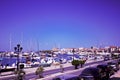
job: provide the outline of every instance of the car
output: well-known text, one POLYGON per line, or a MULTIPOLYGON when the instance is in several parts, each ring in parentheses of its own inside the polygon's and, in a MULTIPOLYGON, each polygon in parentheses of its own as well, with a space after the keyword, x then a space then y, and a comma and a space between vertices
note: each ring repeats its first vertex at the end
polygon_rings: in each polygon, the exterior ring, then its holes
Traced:
POLYGON ((120 80, 120 77, 112 77, 114 78, 110 78, 110 80, 120 80))
POLYGON ((120 59, 117 60, 119 61, 117 61, 120 66, 120 59))
POLYGON ((100 76, 102 80, 109 80, 111 75, 115 74, 114 73, 113 68, 107 64, 99 64, 101 65, 97 65, 97 67, 99 70, 100 76))
POLYGON ((79 76, 80 80, 100 80, 100 78, 99 69, 95 67, 87 67, 89 68, 85 68, 81 73, 79 76))
POLYGON ((52 80, 80 80, 79 77, 79 76, 71 74, 63 74, 65 75, 60 75, 53 78, 52 80))
POLYGON ((107 61, 111 59, 108 57, 104 57, 104 61, 107 61))
POLYGON ((118 62, 114 61, 112 62, 108 62, 108 65, 114 68, 113 69, 116 73, 119 69, 119 65, 118 62))

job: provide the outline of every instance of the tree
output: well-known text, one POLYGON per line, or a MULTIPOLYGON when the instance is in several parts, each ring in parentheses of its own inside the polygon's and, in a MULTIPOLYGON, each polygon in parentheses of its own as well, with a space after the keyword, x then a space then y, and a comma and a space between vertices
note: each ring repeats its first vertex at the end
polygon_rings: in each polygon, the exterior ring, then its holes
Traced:
POLYGON ((24 80, 26 72, 25 74, 25 71, 23 69, 17 70, 17 68, 14 72, 17 76, 17 80, 24 80))
POLYGON ((77 69, 78 69, 79 64, 80 64, 79 60, 73 60, 72 63, 73 66, 74 64, 76 70, 77 69))
POLYGON ((43 74, 44 70, 42 66, 39 66, 36 71, 36 73, 35 71, 36 75, 39 75, 39 78, 43 78, 43 74))
POLYGON ((85 64, 86 60, 79 60, 79 62, 81 66, 82 68, 84 64, 85 64))
POLYGON ((60 68, 62 73, 64 72, 64 69, 62 64, 60 64, 60 68))

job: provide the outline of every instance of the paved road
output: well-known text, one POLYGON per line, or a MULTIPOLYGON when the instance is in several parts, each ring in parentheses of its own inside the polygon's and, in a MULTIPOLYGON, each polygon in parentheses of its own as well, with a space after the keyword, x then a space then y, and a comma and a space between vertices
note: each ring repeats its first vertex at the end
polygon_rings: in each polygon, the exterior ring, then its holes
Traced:
MULTIPOLYGON (((43 75, 46 76, 51 75, 49 74, 54 74, 62 71, 61 70, 59 67, 59 69, 49 70, 50 71, 45 71, 43 75)), ((25 80, 33 79, 37 77, 35 74, 36 73, 29 73, 31 74, 27 74, 25 80)), ((93 62, 85 64, 83 67, 90 65, 88 66, 90 66, 94 64, 99 64, 103 63, 102 64, 107 62, 105 61, 96 61, 98 62, 93 62)), ((65 67, 64 70, 64 72, 71 70, 74 70, 74 66, 68 66, 70 67, 65 67)), ((8 77, 1 80, 13 80, 15 78, 13 76, 11 77, 8 78, 8 77)), ((76 74, 78 75, 78 71, 76 74)))
MULTIPOLYGON (((49 74, 54 74, 62 71, 61 70, 59 67, 59 69, 49 70, 50 71, 45 71, 43 75, 46 76, 51 75, 49 74)), ((36 78, 37 76, 33 73, 31 74, 26 75, 26 80, 33 79, 31 78, 36 78)), ((71 70, 74 70, 74 66, 72 66, 64 68, 64 72, 71 70)), ((99 64, 105 62, 103 61, 97 61, 99 62, 88 63, 83 66, 86 66, 91 65, 96 63, 99 64)))
MULTIPOLYGON (((76 70, 65 71, 65 72, 61 74, 61 73, 60 72, 52 75, 46 76, 45 78, 39 79, 37 80, 52 80, 52 79, 56 77, 54 76, 58 76, 62 75, 61 76, 73 74, 71 75, 80 75, 82 71, 83 70, 88 67, 96 67, 98 64, 103 64, 107 63, 111 61, 114 61, 112 60, 109 61, 105 61, 95 62, 91 64, 91 63, 88 64, 85 65, 87 66, 85 66, 82 68, 80 68, 76 70), (89 64, 90 64, 90 66, 88 66, 89 64)), ((35 79, 30 79, 33 80, 35 79)))

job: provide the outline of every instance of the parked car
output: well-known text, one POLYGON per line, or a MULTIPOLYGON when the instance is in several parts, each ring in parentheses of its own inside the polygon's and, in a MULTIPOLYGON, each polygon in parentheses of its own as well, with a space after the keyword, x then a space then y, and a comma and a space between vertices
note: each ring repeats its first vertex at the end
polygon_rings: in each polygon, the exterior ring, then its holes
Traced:
POLYGON ((118 59, 117 63, 118 61, 118 65, 120 65, 120 59, 118 59))
POLYGON ((109 79, 111 80, 120 80, 120 77, 113 77, 111 78, 109 79))
POLYGON ((80 80, 100 80, 100 78, 99 69, 94 67, 88 67, 90 68, 85 68, 81 73, 79 76, 80 80))
POLYGON ((110 60, 110 59, 107 55, 105 58, 104 56, 104 61, 106 61, 110 60))
POLYGON ((57 76, 51 80, 80 80, 79 77, 79 76, 71 74, 66 74, 58 76, 57 76))
POLYGON ((110 66, 106 64, 101 64, 96 67, 99 69, 99 72, 101 80, 109 80, 110 76, 114 74, 113 68, 110 66))
POLYGON ((116 73, 119 69, 119 65, 118 62, 114 61, 115 62, 109 62, 108 65, 112 67, 113 67, 113 69, 116 73))

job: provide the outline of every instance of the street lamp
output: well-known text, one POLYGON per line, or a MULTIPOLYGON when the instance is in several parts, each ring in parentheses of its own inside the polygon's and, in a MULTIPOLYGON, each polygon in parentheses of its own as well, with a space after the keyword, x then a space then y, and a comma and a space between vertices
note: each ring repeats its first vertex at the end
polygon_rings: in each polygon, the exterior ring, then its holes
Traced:
POLYGON ((19 55, 23 48, 19 45, 21 44, 17 44, 17 47, 14 47, 15 53, 19 54, 17 56, 17 70, 19 70, 19 55))
POLYGON ((73 61, 74 59, 74 55, 75 51, 73 47, 72 53, 73 51, 73 61))

